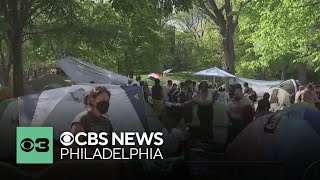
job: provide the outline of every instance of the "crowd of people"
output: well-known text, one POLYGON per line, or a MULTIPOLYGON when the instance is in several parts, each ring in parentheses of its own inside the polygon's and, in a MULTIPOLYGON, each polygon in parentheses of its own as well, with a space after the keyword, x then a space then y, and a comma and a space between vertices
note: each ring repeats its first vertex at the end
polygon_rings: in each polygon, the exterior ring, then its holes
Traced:
MULTIPOLYGON (((178 84, 172 82, 172 80, 168 80, 166 84, 162 85, 159 79, 154 79, 155 84, 150 89, 147 82, 140 82, 140 86, 143 86, 145 101, 150 104, 159 117, 160 120, 166 117, 169 107, 165 107, 168 103, 176 107, 181 115, 180 119, 184 119, 185 123, 191 123, 193 119, 193 111, 196 110, 196 114, 200 122, 200 126, 202 134, 202 138, 205 142, 213 138, 213 132, 212 124, 214 120, 214 113, 223 113, 228 121, 228 141, 231 142, 252 120, 270 113, 270 94, 266 92, 261 99, 258 99, 256 92, 245 82, 243 86, 239 84, 230 85, 227 89, 224 84, 220 87, 210 84, 206 81, 201 81, 198 85, 197 81, 187 80, 178 84), (213 104, 220 104, 224 106, 225 112, 214 112, 213 104), (197 110, 193 107, 197 104, 197 110)), ((295 95, 295 100, 292 104, 300 102, 304 102, 312 104, 317 104, 319 101, 319 95, 316 94, 312 85, 308 84, 305 89, 301 86, 299 90, 295 95)))

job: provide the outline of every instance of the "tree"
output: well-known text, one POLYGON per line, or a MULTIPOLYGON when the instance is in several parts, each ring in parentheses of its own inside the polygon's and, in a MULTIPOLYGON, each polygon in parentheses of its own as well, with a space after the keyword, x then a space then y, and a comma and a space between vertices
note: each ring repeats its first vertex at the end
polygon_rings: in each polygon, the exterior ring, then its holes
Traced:
POLYGON ((224 2, 217 0, 207 0, 209 1, 198 0, 196 4, 204 14, 206 14, 213 22, 215 24, 219 27, 219 32, 221 36, 222 40, 222 48, 223 48, 225 68, 231 73, 235 73, 235 64, 234 33, 236 28, 238 24, 239 18, 240 13, 243 7, 251 1, 242 1, 239 3, 235 2, 234 4, 231 0, 224 0, 224 2))
POLYGON ((10 46, 12 53, 13 75, 13 91, 14 97, 22 96, 24 93, 23 65, 23 57, 22 57, 25 28, 33 22, 37 18, 41 16, 46 16, 48 20, 53 22, 57 21, 57 17, 63 17, 66 21, 75 17, 76 11, 79 7, 79 3, 75 0, 67 0, 69 1, 61 0, 2 0, 0 3, 1 14, 4 18, 4 20, 11 28, 4 33, 8 38, 11 46, 10 46))
MULTIPOLYGON (((252 19, 256 19, 259 20, 246 40, 255 46, 250 49, 259 57, 255 64, 259 66, 271 67, 280 71, 277 67, 281 68, 283 72, 287 72, 291 67, 298 74, 297 78, 303 83, 306 82, 307 69, 311 69, 315 72, 320 65, 320 47, 317 45, 320 41, 320 25, 319 18, 320 2, 311 0, 301 1, 269 1, 265 0, 259 1, 255 0, 249 8, 248 6, 246 15, 252 19), (296 66, 292 66, 293 63, 296 66)), ((251 22, 241 27, 246 28, 252 26, 251 22)))

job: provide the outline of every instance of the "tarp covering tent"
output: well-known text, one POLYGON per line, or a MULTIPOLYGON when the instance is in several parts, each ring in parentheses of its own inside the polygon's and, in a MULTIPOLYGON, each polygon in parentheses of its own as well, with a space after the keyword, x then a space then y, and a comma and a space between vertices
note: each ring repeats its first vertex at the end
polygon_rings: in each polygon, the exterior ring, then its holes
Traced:
POLYGON ((32 90, 38 92, 38 91, 42 91, 46 86, 53 84, 60 85, 62 87, 70 86, 71 84, 68 82, 67 82, 62 78, 58 75, 56 74, 46 74, 41 77, 41 78, 29 81, 30 85, 30 86, 32 90))
POLYGON ((106 70, 100 67, 98 67, 94 65, 72 57, 68 57, 60 60, 58 62, 59 65, 64 72, 72 81, 78 84, 94 82, 96 84, 105 84, 122 85, 126 85, 128 82, 129 78, 125 76, 106 70))
POLYGON ((237 83, 242 85, 243 88, 243 84, 246 82, 248 83, 249 87, 253 88, 253 89, 257 94, 260 97, 262 97, 264 93, 269 91, 270 87, 276 86, 280 84, 283 81, 277 80, 279 81, 271 81, 259 80, 244 78, 240 77, 236 77, 235 79, 234 77, 234 83, 237 83))
POLYGON ((268 161, 284 161, 295 162, 320 160, 320 116, 320 112, 313 107, 311 108, 304 104, 294 106, 293 108, 289 108, 269 115, 262 116, 251 123, 243 130, 229 147, 227 155, 230 160, 236 160, 253 161, 257 160, 268 161), (272 124, 277 121, 279 123, 272 124))
MULTIPOLYGON (((71 127, 71 122, 78 113, 82 112, 85 108, 83 101, 85 93, 97 86, 96 84, 80 84, 82 85, 77 85, 44 91, 40 93, 24 96, 14 100, 6 108, 0 121, 0 142, 6 142, 7 146, 0 149, 0 159, 4 156, 8 156, 8 153, 14 156, 15 141, 9 137, 15 137, 15 120, 19 118, 19 126, 54 126, 54 139, 58 140, 62 132, 70 131, 71 127)), ((112 85, 101 85, 106 87, 111 91, 110 107, 107 114, 113 126, 114 132, 150 132, 150 129, 155 129, 155 127, 150 128, 147 115, 142 91, 140 87, 132 87, 112 85)), ((159 125, 156 123, 149 123, 152 125, 159 125)))

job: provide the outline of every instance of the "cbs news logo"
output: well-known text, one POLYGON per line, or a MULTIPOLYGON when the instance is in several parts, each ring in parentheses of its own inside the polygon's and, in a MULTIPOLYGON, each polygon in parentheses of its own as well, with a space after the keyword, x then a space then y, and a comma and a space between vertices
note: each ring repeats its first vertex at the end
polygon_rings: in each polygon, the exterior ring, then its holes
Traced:
POLYGON ((17 127, 16 146, 16 160, 17 164, 52 164, 53 162, 53 128, 51 127, 17 127))

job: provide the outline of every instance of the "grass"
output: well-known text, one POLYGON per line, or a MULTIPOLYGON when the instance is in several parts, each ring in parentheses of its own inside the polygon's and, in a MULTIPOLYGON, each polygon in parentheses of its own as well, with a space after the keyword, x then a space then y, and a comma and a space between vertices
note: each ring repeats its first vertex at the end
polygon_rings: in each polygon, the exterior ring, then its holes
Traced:
MULTIPOLYGON (((168 80, 174 80, 180 82, 185 81, 189 79, 197 82, 198 83, 202 80, 207 78, 206 77, 197 76, 191 75, 194 73, 192 72, 179 72, 175 73, 169 73, 169 74, 165 76, 161 76, 160 78, 161 84, 165 84, 168 80)), ((153 85, 154 83, 155 82, 149 79, 148 80, 148 75, 141 75, 141 79, 142 81, 146 81, 148 84, 149 85, 153 85)), ((209 77, 207 80, 212 81, 209 77)))

